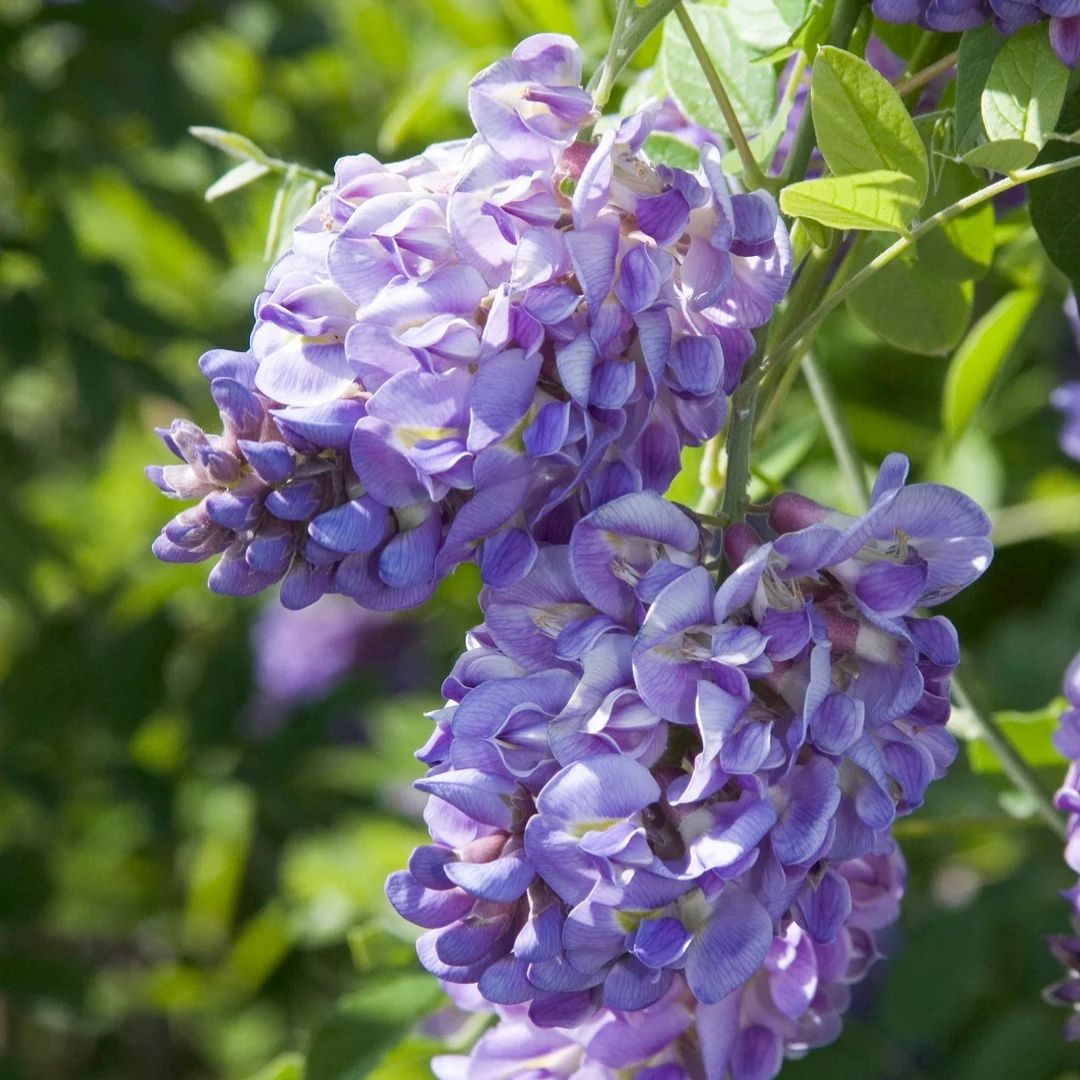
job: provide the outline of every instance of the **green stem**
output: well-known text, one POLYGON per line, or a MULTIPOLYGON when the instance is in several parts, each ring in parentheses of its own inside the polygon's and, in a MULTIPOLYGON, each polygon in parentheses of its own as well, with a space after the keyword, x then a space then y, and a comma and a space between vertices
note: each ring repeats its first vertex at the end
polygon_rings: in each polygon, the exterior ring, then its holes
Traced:
POLYGON ((803 355, 801 367, 841 471, 855 505, 864 508, 869 501, 870 491, 866 478, 864 466, 859 456, 852 436, 842 414, 835 390, 828 375, 811 350, 803 355))
MULTIPOLYGON (((816 136, 810 102, 804 110, 782 176, 785 185, 795 179, 800 179, 805 176, 816 142, 816 136)), ((843 47, 848 44, 865 6, 864 0, 838 0, 830 25, 827 44, 836 47, 843 47)))
POLYGON ((267 158, 263 163, 276 172, 312 180, 321 185, 333 182, 334 177, 324 171, 275 158, 267 158))
POLYGON ((813 312, 762 358, 757 367, 744 375, 744 381, 758 382, 772 369, 789 358, 796 351, 802 340, 850 295, 880 270, 912 248, 922 237, 949 221, 1015 187, 1080 166, 1080 155, 1020 170, 961 199, 933 215, 880 253, 841 286, 827 295, 813 312))
POLYGON ((750 464, 757 391, 757 383, 741 384, 731 399, 726 445, 727 468, 720 513, 729 523, 737 523, 743 520, 750 469, 750 464))
MULTIPOLYGON (((819 301, 820 289, 834 263, 835 249, 834 245, 826 249, 813 248, 804 261, 788 297, 784 310, 774 325, 772 336, 778 333, 783 334, 787 328, 805 318, 819 301)), ((775 385, 769 385, 755 437, 755 443, 759 445, 772 426, 784 398, 791 387, 795 377, 786 373, 775 385)), ((841 270, 846 263, 846 259, 841 264, 841 270)))
POLYGON ((909 76, 902 79, 895 84, 895 88, 901 97, 905 97, 921 89, 940 75, 950 70, 957 63, 958 53, 954 51, 909 76))
POLYGON ((1074 533, 1080 530, 1080 495, 1066 495, 1056 497, 1040 499, 1002 509, 993 515, 993 541, 997 548, 1045 538, 1055 534, 1074 533))
POLYGON ((932 54, 939 41, 939 35, 932 30, 924 30, 905 66, 905 74, 910 72, 917 71, 924 66, 928 57, 932 54))
POLYGON ((998 832, 1008 830, 1042 827, 1042 821, 998 815, 990 817, 960 817, 948 820, 929 818, 902 818, 895 821, 892 827, 893 835, 899 840, 922 839, 953 835, 964 836, 975 830, 998 832))
POLYGON ((681 3, 674 9, 675 13, 721 112, 743 167, 743 179, 750 188, 768 187, 770 183, 762 171, 755 157, 720 76, 689 14, 681 3))
POLYGON ((798 377, 800 369, 797 365, 790 365, 783 369, 778 378, 764 382, 762 388, 767 394, 764 406, 761 410, 754 438, 755 446, 762 446, 774 427, 779 412, 798 377))
POLYGON ((1058 812, 1033 771, 1016 750, 1011 742, 991 715, 977 707, 955 673, 951 681, 951 690, 954 703, 967 712, 978 731, 981 739, 993 753, 1001 765, 1004 772, 1014 784, 1032 798, 1042 819, 1061 838, 1066 838, 1067 832, 1064 820, 1058 812))

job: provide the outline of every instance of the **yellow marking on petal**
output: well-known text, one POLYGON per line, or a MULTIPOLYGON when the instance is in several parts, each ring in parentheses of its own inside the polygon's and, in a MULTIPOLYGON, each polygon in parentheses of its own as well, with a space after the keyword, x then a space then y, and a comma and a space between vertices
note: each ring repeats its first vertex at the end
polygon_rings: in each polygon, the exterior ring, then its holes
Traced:
POLYGON ((448 438, 458 434, 458 429, 446 427, 422 427, 418 426, 408 427, 403 426, 397 429, 395 433, 399 444, 408 450, 421 441, 436 441, 448 438))

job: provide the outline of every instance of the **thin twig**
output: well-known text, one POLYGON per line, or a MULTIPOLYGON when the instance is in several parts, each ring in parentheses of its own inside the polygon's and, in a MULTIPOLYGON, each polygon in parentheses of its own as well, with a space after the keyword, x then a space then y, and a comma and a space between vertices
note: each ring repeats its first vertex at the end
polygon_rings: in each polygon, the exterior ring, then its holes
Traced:
POLYGON ((773 368, 791 357, 805 337, 814 329, 853 292, 881 269, 909 250, 923 237, 938 227, 973 208, 1021 185, 1080 166, 1080 155, 1020 170, 959 200, 935 214, 889 246, 850 278, 843 286, 829 293, 815 310, 761 359, 757 366, 744 374, 743 382, 758 382, 773 368))
POLYGON ((813 398, 841 472, 846 482, 854 504, 862 508, 869 502, 870 492, 863 463, 858 454, 853 438, 841 412, 835 389, 825 369, 810 350, 804 354, 801 363, 802 371, 813 398))
POLYGON ((743 167, 743 179, 750 188, 769 187, 771 182, 763 173, 755 157, 720 76, 685 6, 680 3, 674 10, 724 119, 733 143, 743 167))
POLYGON ((954 673, 951 680, 951 692, 955 704, 966 711, 979 733, 979 737, 988 747, 1001 765, 1003 771, 1019 789, 1031 797, 1042 819, 1061 838, 1066 838, 1067 832, 1064 819, 1054 808, 1053 803, 1029 765, 1022 758, 991 714, 978 708, 972 700, 958 677, 954 673))
POLYGON ((1080 532, 1080 496, 1076 494, 1040 499, 1004 508, 992 515, 994 529, 992 538, 997 548, 1045 538, 1052 535, 1080 532))
POLYGON ((895 89, 902 98, 924 87, 938 77, 953 68, 956 64, 958 57, 958 53, 954 51, 908 77, 904 78, 895 84, 895 89))

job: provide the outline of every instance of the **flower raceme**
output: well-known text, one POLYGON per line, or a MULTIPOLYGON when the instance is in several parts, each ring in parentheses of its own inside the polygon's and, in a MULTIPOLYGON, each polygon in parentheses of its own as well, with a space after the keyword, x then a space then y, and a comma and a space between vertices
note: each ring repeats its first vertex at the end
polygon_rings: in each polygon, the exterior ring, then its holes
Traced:
POLYGON ((932 30, 952 32, 968 30, 991 20, 997 29, 1005 34, 1012 34, 1026 26, 1048 19, 1050 38, 1055 50, 1063 63, 1074 67, 1080 56, 1080 4, 1073 0, 873 0, 873 13, 885 21, 900 23, 915 23, 932 30))
MULTIPOLYGON (((1051 396, 1051 403, 1064 414, 1064 423, 1059 440, 1063 452, 1076 460, 1080 460, 1080 380, 1073 380, 1056 387, 1051 396)), ((1071 328, 1076 347, 1074 351, 1073 364, 1080 353, 1080 312, 1075 294, 1070 293, 1066 303, 1066 316, 1071 328)))
MULTIPOLYGON (((714 577, 716 536, 654 492, 630 492, 592 511, 575 525, 568 544, 544 546, 523 580, 482 593, 483 620, 444 686, 447 705, 434 713, 435 731, 419 755, 429 771, 418 787, 430 795, 425 815, 432 839, 387 884, 388 897, 403 916, 423 928, 417 951, 426 969, 451 984, 475 984, 503 1018, 474 1054, 515 1054, 516 1030, 553 1029, 529 1037, 565 1050, 565 1060, 622 1066, 594 1053, 587 1033, 641 1010, 694 1014, 709 1040, 709 1077, 769 1078, 785 1055, 835 1038, 848 991, 877 955, 872 932, 894 918, 904 870, 889 831, 894 819, 920 806, 929 782, 944 775, 957 750, 947 731, 949 677, 958 660, 956 634, 946 618, 919 614, 974 581, 990 562, 989 521, 969 498, 945 486, 906 483, 907 459, 895 454, 884 462, 868 512, 853 519, 791 493, 774 499, 768 521, 727 528, 721 544, 731 572, 719 585, 714 577)), ((657 1079, 682 1076, 675 1030, 659 1056, 657 1079)))
POLYGON ((478 133, 469 141, 433 146, 420 157, 387 166, 364 154, 339 160, 332 183, 294 231, 292 246, 269 271, 247 352, 210 351, 200 361, 225 429, 215 436, 181 419, 161 435, 181 464, 148 470, 166 496, 199 502, 170 521, 153 547, 160 559, 184 562, 221 556, 210 575, 210 588, 229 595, 256 592, 282 579, 281 600, 302 608, 327 592, 341 592, 376 610, 420 604, 454 565, 475 558, 487 585, 509 586, 530 572, 540 544, 565 543, 575 522, 590 510, 626 493, 665 490, 679 469, 680 451, 718 433, 730 394, 753 347, 752 329, 765 323, 789 286, 790 258, 786 230, 769 194, 733 192, 711 144, 695 173, 652 164, 641 153, 655 107, 608 126, 597 142, 582 140, 597 116, 580 82, 582 57, 570 38, 539 34, 478 75, 469 88, 469 108, 478 133))
MULTIPOLYGON (((1070 764, 1064 781, 1055 798, 1056 807, 1068 815, 1068 836, 1065 849, 1065 860, 1071 871, 1080 876, 1080 654, 1071 663, 1065 675, 1064 688, 1067 705, 1060 718, 1054 741, 1058 751, 1070 764)), ((1066 969, 1065 979, 1046 991, 1047 1000, 1055 1004, 1065 1005, 1073 1010, 1065 1026, 1065 1039, 1080 1042, 1080 878, 1075 885, 1063 894, 1072 909, 1073 935, 1054 935, 1049 940, 1051 950, 1066 969)))
POLYGON ((570 1028, 540 1027, 529 1018, 527 1005, 492 1006, 465 987, 445 983, 446 990, 460 1007, 476 1012, 495 1011, 499 1021, 480 1038, 468 1055, 435 1056, 431 1067, 438 1080, 470 1080, 474 1077, 517 1077, 541 1075, 547 1080, 621 1080, 629 1074, 640 1080, 756 1080, 777 1074, 785 1050, 799 1054, 837 1038, 850 996, 850 984, 859 981, 878 956, 873 932, 895 920, 904 882, 904 866, 898 851, 841 865, 853 885, 852 911, 842 933, 826 946, 815 942, 793 921, 776 938, 765 961, 741 992, 710 1006, 697 1001, 683 978, 677 978, 658 1001, 633 1014, 602 1007, 584 1023, 570 1028))

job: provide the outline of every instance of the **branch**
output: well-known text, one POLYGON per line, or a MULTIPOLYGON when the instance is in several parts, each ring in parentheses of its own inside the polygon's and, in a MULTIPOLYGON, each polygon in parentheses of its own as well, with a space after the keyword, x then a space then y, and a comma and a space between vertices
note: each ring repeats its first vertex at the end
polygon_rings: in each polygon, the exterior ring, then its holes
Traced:
POLYGON ((758 382, 772 369, 790 357, 798 348, 802 340, 850 295, 878 271, 912 248, 921 238, 947 222, 1015 187, 1080 166, 1080 155, 1062 160, 1019 170, 959 200, 935 214, 884 250, 840 287, 825 296, 819 306, 762 359, 755 369, 748 371, 744 377, 744 382, 758 382))
POLYGON ((1018 753, 1011 742, 991 715, 978 709, 955 674, 951 678, 951 692, 955 704, 966 711, 977 729, 982 740, 994 754, 1000 763, 1004 772, 1016 786, 1032 798, 1042 819, 1062 840, 1067 838, 1066 825, 1033 771, 1018 753))
POLYGON ((743 178, 750 188, 768 187, 770 183, 758 164, 719 74, 686 8, 681 3, 673 10, 689 42, 724 119, 743 167, 743 178))

